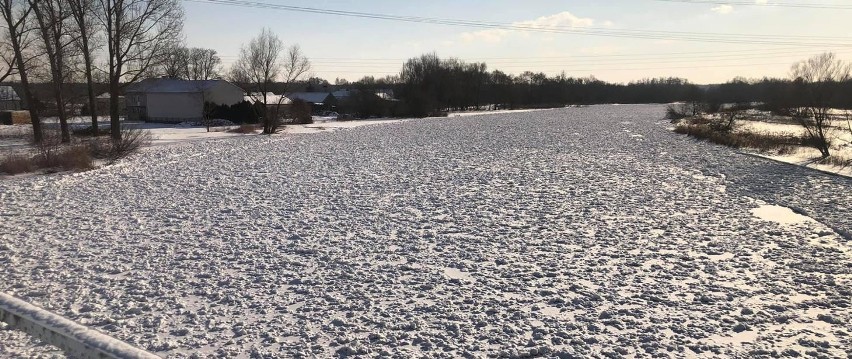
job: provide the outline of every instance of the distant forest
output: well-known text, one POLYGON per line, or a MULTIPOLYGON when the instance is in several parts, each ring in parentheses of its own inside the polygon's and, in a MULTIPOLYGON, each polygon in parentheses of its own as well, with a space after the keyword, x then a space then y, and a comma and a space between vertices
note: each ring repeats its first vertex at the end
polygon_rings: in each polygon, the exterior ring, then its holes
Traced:
MULTIPOLYGON (((700 102, 712 107, 727 103, 759 103, 768 110, 779 110, 794 105, 802 86, 809 86, 790 79, 767 78, 751 80, 743 78, 736 78, 724 84, 710 85, 691 84, 688 80, 676 77, 643 79, 625 84, 604 82, 593 77, 570 77, 563 74, 554 76, 528 71, 514 76, 498 70, 488 71, 486 63, 469 63, 456 59, 442 59, 432 53, 408 60, 404 65, 400 75, 379 79, 369 77, 349 85, 366 90, 393 89, 400 102, 394 112, 399 115, 422 116, 439 114, 443 112, 486 108, 509 109, 559 107, 570 105, 586 105, 612 103, 649 103, 700 102)), ((832 108, 852 108, 852 80, 831 84, 838 87, 830 99, 832 108)))

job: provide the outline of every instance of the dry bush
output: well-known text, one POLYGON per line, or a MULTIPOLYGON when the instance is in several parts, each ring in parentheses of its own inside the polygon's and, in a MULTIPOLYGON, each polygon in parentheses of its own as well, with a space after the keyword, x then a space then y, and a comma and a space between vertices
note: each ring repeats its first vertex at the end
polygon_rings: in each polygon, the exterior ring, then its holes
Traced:
POLYGON ((58 151, 52 152, 51 157, 43 157, 37 156, 36 160, 41 161, 38 167, 45 169, 54 169, 68 171, 84 171, 94 168, 94 161, 87 145, 79 144, 60 148, 58 151))
POLYGON ((125 157, 137 151, 142 147, 150 144, 153 138, 149 131, 137 128, 129 127, 121 127, 121 139, 117 141, 113 140, 111 143, 111 148, 107 158, 112 162, 125 157))
POLYGON ((227 131, 228 133, 247 134, 253 134, 258 132, 258 126, 253 124, 243 124, 238 127, 230 129, 227 131))
POLYGON ((150 131, 131 127, 121 127, 121 140, 116 141, 109 137, 84 138, 83 141, 92 157, 105 160, 112 162, 116 161, 138 151, 141 147, 149 145, 153 138, 150 131))

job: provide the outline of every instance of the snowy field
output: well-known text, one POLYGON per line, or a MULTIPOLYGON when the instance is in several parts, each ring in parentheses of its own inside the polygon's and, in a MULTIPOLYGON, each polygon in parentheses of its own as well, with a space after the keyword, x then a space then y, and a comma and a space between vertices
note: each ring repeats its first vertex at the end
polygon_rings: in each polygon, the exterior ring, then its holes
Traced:
MULTIPOLYGON (((33 177, 0 181, 0 289, 143 348, 168 357, 322 357, 351 355, 407 357, 706 357, 789 356, 846 357, 852 355, 852 251, 852 179, 740 154, 729 148, 695 141, 669 131, 663 107, 624 105, 418 120, 307 134, 238 137, 157 146, 115 165, 77 174, 33 177)), ((50 352, 50 348, 34 347, 12 332, 0 330, 0 357, 50 352)))

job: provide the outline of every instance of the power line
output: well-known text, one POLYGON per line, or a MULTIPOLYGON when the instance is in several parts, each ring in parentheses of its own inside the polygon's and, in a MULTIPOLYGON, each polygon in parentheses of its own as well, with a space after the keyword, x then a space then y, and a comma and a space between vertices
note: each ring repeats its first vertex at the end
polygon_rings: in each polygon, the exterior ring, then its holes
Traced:
POLYGON ((824 36, 802 36, 796 35, 784 36, 782 40, 776 35, 732 34, 644 30, 616 29, 593 27, 539 26, 519 23, 500 23, 471 20, 421 17, 359 12, 294 6, 251 1, 235 0, 184 0, 200 3, 236 6, 241 7, 267 9, 380 20, 444 25, 496 30, 519 31, 624 38, 630 38, 660 40, 674 40, 736 44, 791 45, 817 47, 836 46, 842 46, 846 47, 852 45, 852 39, 846 37, 824 36))
MULTIPOLYGON (((638 58, 643 57, 663 57, 667 58, 684 56, 682 57, 729 56, 742 56, 743 52, 764 54, 795 51, 795 53, 800 53, 803 51, 811 51, 811 48, 800 47, 788 47, 782 48, 774 47, 770 49, 755 49, 755 48, 732 50, 719 50, 676 52, 633 53, 615 54, 583 54, 560 56, 525 56, 503 57, 486 57, 466 58, 466 60, 477 61, 504 60, 545 59, 597 58, 624 57, 638 58)), ((352 57, 312 57, 312 59, 323 60, 359 60, 372 61, 370 60, 383 61, 385 60, 402 62, 410 58, 374 58, 352 57)), ((221 55, 222 58, 238 58, 238 55, 221 55)), ((832 50, 830 47, 824 50, 832 50)), ((447 56, 458 58, 458 56, 447 56)))
POLYGON ((660 2, 666 2, 711 5, 727 5, 750 6, 781 7, 808 9, 821 9, 844 10, 852 10, 852 5, 822 4, 817 3, 813 4, 804 3, 772 2, 759 3, 754 1, 737 1, 701 0, 653 0, 660 2))

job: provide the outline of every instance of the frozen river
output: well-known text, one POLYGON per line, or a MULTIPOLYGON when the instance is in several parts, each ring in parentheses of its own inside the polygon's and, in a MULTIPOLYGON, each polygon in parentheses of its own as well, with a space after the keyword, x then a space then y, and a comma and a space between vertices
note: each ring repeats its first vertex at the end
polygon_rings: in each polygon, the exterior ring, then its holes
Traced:
MULTIPOLYGON (((403 357, 576 356, 692 357, 812 355, 828 357, 852 356, 852 246, 852 180, 739 154, 728 148, 696 142, 668 131, 663 106, 597 106, 532 112, 409 121, 309 135, 256 136, 156 147, 120 164, 78 174, 0 181, 0 289, 163 356, 320 357, 363 354, 403 357)), ((13 333, 0 330, 0 356, 37 352, 13 333)))

